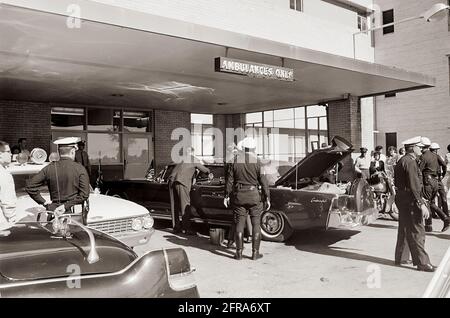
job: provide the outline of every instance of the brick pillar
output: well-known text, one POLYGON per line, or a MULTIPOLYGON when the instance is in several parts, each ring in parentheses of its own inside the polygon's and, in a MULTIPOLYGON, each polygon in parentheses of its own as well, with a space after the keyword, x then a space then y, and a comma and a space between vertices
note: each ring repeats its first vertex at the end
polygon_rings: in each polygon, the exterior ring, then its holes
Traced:
POLYGON ((28 147, 30 151, 34 148, 38 147, 44 149, 48 154, 50 153, 51 131, 51 109, 50 104, 42 103, 15 101, 10 101, 0 100, 0 140, 8 142, 11 146, 16 145, 19 138, 27 138, 28 147))
POLYGON ((154 123, 155 130, 154 134, 155 140, 154 144, 155 150, 155 163, 156 171, 160 171, 166 165, 171 162, 171 151, 173 146, 178 143, 178 140, 171 140, 172 131, 177 128, 185 128, 190 131, 191 126, 190 117, 190 113, 186 112, 175 111, 155 110, 154 123))
MULTIPOLYGON (((359 98, 355 96, 350 96, 348 99, 328 102, 328 126, 330 139, 334 136, 341 136, 351 143, 357 152, 361 146, 361 111, 359 98)), ((341 180, 352 180, 355 174, 351 157, 350 156, 343 162, 344 166, 340 176, 341 180)))

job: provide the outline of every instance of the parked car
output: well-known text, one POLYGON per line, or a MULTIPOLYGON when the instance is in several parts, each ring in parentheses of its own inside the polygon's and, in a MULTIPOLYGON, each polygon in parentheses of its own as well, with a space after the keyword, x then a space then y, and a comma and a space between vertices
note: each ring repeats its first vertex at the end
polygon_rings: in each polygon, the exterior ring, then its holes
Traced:
MULTIPOLYGON (((111 235, 132 247, 139 245, 146 244, 149 240, 154 231, 153 227, 154 221, 146 208, 136 203, 124 199, 107 196, 94 192, 91 187, 91 192, 89 198, 89 210, 87 224, 92 228, 106 233, 111 235)), ((33 220, 38 212, 42 211, 43 207, 38 205, 25 191, 26 181, 41 170, 48 163, 39 165, 30 163, 25 165, 14 164, 7 168, 13 176, 15 183, 18 200, 17 209, 17 214, 30 214, 26 220, 33 220)), ((45 199, 51 200, 47 188, 43 187, 41 193, 45 199)))
MULTIPOLYGON (((365 180, 357 179, 352 183, 344 184, 335 184, 323 181, 323 176, 339 162, 351 154, 353 147, 349 142, 339 136, 332 139, 332 146, 314 151, 292 167, 281 166, 277 163, 268 163, 274 165, 265 171, 285 171, 276 176, 270 186, 271 200, 271 209, 262 213, 261 218, 262 235, 265 240, 278 241, 285 241, 292 235, 293 230, 313 228, 331 229, 350 228, 363 224, 367 224, 378 217, 378 211, 375 204, 373 192, 365 180)), ((232 221, 232 210, 223 206, 225 179, 224 165, 220 164, 207 165, 215 177, 211 180, 200 172, 194 181, 191 192, 191 200, 193 215, 192 221, 216 225, 229 226, 232 221)), ((104 193, 128 199, 147 207, 155 219, 171 219, 169 190, 167 180, 173 166, 167 166, 154 181, 142 180, 124 180, 105 182, 104 193)))
POLYGON ((138 257, 130 247, 102 232, 91 229, 73 221, 68 217, 58 217, 58 226, 53 222, 22 222, 17 223, 0 236, 0 298, 44 297, 48 298, 63 297, 166 297, 174 298, 199 297, 191 266, 184 250, 180 248, 152 251, 138 257))

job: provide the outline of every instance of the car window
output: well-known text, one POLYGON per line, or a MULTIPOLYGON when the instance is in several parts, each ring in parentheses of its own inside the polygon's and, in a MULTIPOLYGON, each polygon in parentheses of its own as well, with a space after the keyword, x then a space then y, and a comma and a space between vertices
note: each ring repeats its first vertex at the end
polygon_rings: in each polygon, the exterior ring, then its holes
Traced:
POLYGON ((262 161, 262 171, 266 177, 267 180, 269 185, 274 185, 278 179, 288 171, 288 170, 295 164, 290 162, 266 160, 267 161, 262 161))

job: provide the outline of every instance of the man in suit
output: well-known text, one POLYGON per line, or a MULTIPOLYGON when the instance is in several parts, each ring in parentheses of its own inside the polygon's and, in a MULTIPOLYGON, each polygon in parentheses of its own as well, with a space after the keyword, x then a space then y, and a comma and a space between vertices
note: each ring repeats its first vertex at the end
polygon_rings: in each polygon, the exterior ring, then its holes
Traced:
POLYGON ((168 179, 170 192, 172 216, 172 221, 174 233, 178 233, 183 232, 187 234, 193 234, 190 228, 190 218, 191 212, 190 197, 190 193, 193 177, 197 169, 205 173, 210 173, 209 169, 204 166, 200 163, 200 160, 193 155, 194 151, 193 147, 188 147, 185 154, 173 169, 168 179), (182 222, 180 225, 180 213, 182 217, 182 222))
POLYGON ((78 149, 75 153, 75 159, 74 161, 79 163, 85 168, 89 175, 90 177, 91 173, 91 168, 89 158, 87 153, 85 150, 85 142, 83 141, 81 141, 77 143, 78 149))

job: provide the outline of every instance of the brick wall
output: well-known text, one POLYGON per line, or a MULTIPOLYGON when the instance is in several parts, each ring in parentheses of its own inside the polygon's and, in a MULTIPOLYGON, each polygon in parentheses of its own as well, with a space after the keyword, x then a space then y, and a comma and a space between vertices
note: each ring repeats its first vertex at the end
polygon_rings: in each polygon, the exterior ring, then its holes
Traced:
POLYGON ((17 144, 17 140, 22 137, 27 138, 29 151, 36 147, 43 148, 48 154, 50 150, 51 132, 50 128, 51 112, 50 104, 28 102, 10 101, 0 100, 0 140, 8 142, 11 146, 17 144))
MULTIPOLYGON (((439 143, 442 149, 439 154, 444 155, 446 151, 446 147, 450 142, 450 84, 449 67, 450 43, 449 20, 445 16, 444 19, 427 23, 422 20, 412 21, 396 25, 394 33, 383 35, 383 32, 376 32, 376 62, 425 74, 436 78, 436 87, 421 90, 397 93, 396 97, 387 98, 383 96, 376 97, 376 127, 378 131, 376 143, 386 147, 385 133, 397 133, 397 145, 401 147, 401 142, 414 136, 420 135, 429 137, 431 141, 439 143)), ((394 9, 394 17, 396 21, 413 16, 419 15, 437 3, 446 3, 446 0, 409 0, 405 6, 405 1, 397 0, 376 0, 375 3, 380 6, 382 10, 394 9)))
MULTIPOLYGON (((340 136, 346 139, 352 143, 358 153, 361 146, 361 111, 359 98, 351 95, 348 99, 344 100, 330 102, 328 109, 329 133, 331 139, 334 136, 340 136)), ((342 180, 352 180, 354 177, 354 171, 352 158, 349 156, 343 161, 344 166, 341 171, 340 178, 342 180)))
POLYGON ((173 111, 155 110, 155 157, 156 171, 158 171, 171 162, 171 152, 172 148, 179 140, 171 140, 172 131, 176 128, 185 128, 190 131, 191 124, 190 121, 190 113, 186 112, 173 111))

